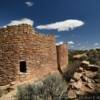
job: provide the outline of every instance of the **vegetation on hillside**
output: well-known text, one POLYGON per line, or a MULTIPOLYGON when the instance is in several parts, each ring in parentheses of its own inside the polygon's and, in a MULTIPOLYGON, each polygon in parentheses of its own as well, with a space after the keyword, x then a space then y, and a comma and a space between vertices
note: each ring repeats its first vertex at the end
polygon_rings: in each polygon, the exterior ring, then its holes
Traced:
POLYGON ((87 57, 88 58, 82 58, 83 60, 87 60, 94 64, 100 65, 100 49, 93 49, 89 50, 72 50, 74 51, 69 50, 69 64, 73 62, 74 61, 73 56, 76 55, 86 53, 87 57))

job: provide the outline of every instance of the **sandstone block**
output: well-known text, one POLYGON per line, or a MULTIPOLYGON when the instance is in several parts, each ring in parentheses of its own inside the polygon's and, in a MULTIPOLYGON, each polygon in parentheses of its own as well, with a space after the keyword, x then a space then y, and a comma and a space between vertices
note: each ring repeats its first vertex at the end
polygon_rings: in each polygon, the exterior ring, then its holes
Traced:
POLYGON ((80 80, 80 78, 82 75, 82 73, 76 72, 75 71, 73 78, 76 80, 80 80))
POLYGON ((75 90, 72 90, 72 89, 68 91, 68 98, 71 99, 75 99, 77 96, 75 90))

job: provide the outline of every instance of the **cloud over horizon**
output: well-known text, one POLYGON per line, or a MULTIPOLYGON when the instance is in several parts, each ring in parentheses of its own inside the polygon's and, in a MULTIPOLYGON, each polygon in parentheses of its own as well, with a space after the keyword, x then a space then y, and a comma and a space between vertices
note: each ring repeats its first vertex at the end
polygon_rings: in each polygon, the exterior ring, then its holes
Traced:
POLYGON ((40 25, 36 27, 38 29, 43 30, 41 29, 52 30, 57 30, 58 32, 61 31, 67 31, 72 30, 78 27, 80 27, 84 25, 84 22, 80 20, 69 19, 69 20, 62 21, 49 24, 44 25, 40 25))
POLYGON ((12 20, 11 22, 4 26, 4 27, 9 26, 17 25, 22 24, 27 24, 33 26, 34 22, 34 21, 28 18, 22 18, 24 19, 16 20, 12 20))

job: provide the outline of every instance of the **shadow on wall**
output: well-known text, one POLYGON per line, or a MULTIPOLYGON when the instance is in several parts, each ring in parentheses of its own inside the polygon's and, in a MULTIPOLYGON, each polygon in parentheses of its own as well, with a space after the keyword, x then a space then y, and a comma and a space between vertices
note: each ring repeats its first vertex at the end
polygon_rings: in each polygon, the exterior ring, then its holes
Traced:
POLYGON ((66 70, 68 66, 68 47, 67 43, 63 43, 65 44, 58 45, 56 46, 57 52, 57 58, 58 70, 62 76, 63 76, 65 68, 66 70))
POLYGON ((74 72, 78 69, 80 65, 80 61, 76 60, 75 60, 73 64, 68 65, 68 66, 65 72, 63 73, 60 67, 58 67, 58 69, 60 73, 66 82, 68 83, 73 76, 74 72))

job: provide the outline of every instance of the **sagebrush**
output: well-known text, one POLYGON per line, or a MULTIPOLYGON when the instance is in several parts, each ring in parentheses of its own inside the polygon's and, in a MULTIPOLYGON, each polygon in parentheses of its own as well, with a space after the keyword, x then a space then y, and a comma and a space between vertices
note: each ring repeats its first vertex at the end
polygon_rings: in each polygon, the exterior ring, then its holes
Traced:
POLYGON ((59 76, 51 75, 49 76, 44 80, 38 83, 39 84, 34 84, 21 87, 18 87, 17 100, 67 100, 67 92, 66 94, 67 90, 67 86, 66 82, 59 76))

